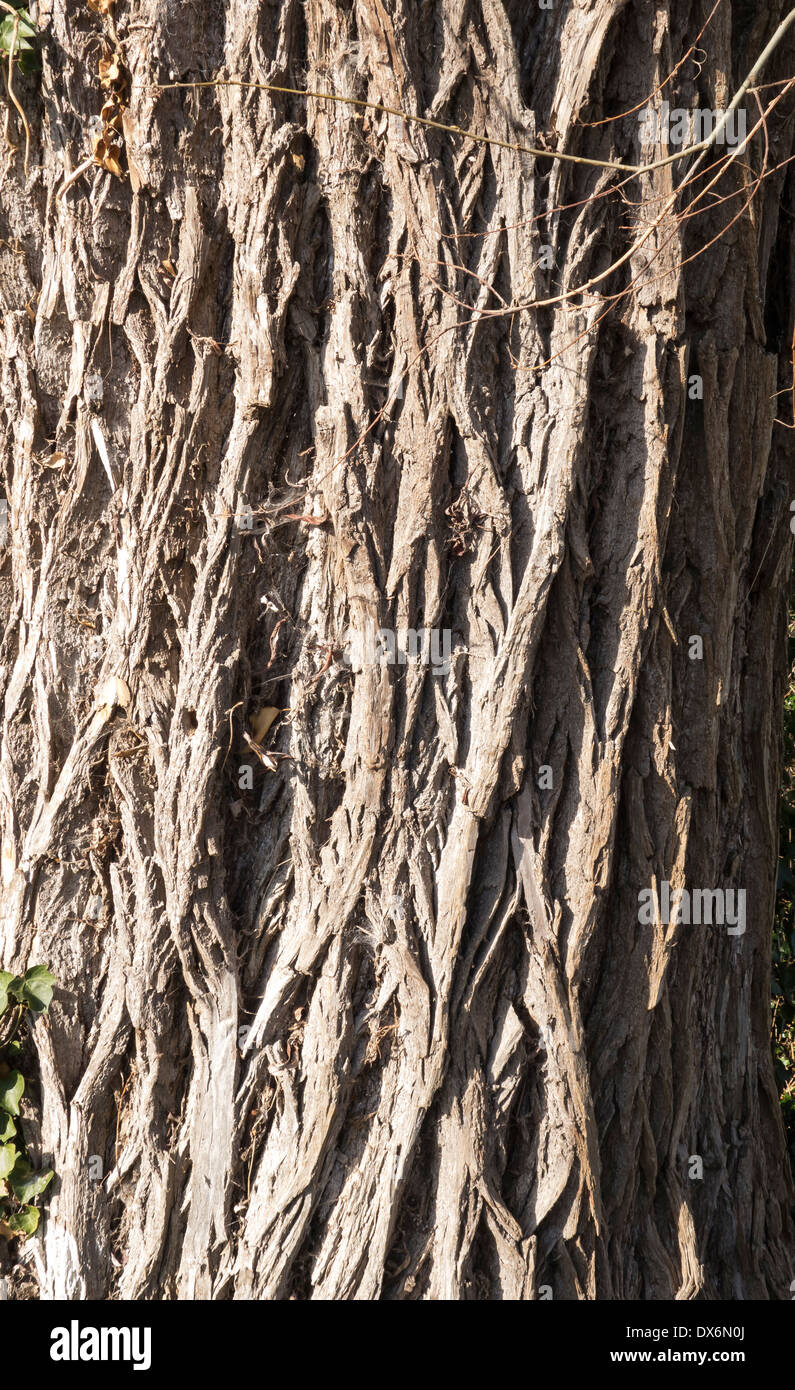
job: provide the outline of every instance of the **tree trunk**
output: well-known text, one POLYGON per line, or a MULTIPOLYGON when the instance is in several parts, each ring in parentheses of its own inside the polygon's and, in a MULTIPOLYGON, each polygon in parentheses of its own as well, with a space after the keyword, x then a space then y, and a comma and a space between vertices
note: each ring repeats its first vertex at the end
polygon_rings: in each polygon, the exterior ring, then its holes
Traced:
MULTIPOLYGON (((42 1296, 62 1298, 471 1299, 787 1299, 795 1272, 791 1184, 770 1056, 769 1000, 792 489, 787 387, 793 324, 792 173, 792 104, 785 97, 741 155, 715 145, 677 198, 695 156, 635 176, 606 166, 655 162, 669 151, 640 126, 643 106, 724 109, 781 20, 782 4, 725 0, 699 39, 712 4, 407 0, 38 2, 43 72, 14 80, 32 135, 27 189, 21 122, 12 105, 1 201, 3 484, 9 523, 2 569, 2 965, 48 964, 60 983, 50 1018, 34 1025, 41 1102, 26 1115, 32 1146, 59 1176, 33 1253, 42 1296), (746 928, 664 921, 665 886, 746 894, 746 928), (469 130, 487 143, 367 107, 243 86, 167 87, 217 76, 336 93, 469 130), (374 659, 367 635, 424 630, 438 644, 406 661, 374 659), (99 162, 63 187, 95 148, 92 121, 109 100, 99 162)), ((756 82, 789 77, 795 54, 791 29, 756 82)))

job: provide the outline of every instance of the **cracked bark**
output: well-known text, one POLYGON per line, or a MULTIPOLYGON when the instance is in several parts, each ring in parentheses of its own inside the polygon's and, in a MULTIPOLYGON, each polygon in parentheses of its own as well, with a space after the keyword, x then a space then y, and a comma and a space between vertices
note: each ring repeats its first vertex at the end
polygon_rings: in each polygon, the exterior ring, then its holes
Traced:
MULTIPOLYGON (((46 960, 61 982, 50 1021, 34 1027, 42 1090, 27 1126, 59 1177, 35 1256, 43 1295, 64 1298, 528 1299, 533 1298, 790 1298, 793 1199, 769 1053, 769 986, 792 493, 790 436, 772 425, 792 334, 792 175, 774 174, 729 229, 740 200, 659 232, 602 290, 630 289, 611 311, 595 294, 497 319, 478 311, 574 288, 631 245, 634 210, 613 194, 616 175, 475 144, 371 112, 240 88, 157 91, 152 84, 215 74, 340 91, 517 143, 550 131, 559 148, 607 160, 641 159, 637 116, 593 128, 581 124, 642 104, 698 35, 701 5, 577 3, 544 11, 510 0, 183 3, 119 2, 114 15, 131 81, 121 181, 97 168, 55 197, 88 152, 104 21, 90 10, 42 0, 43 76, 18 82, 33 131, 30 187, 11 158, 0 189, 3 473, 10 522, 2 569, 2 961, 8 969, 46 960), (747 890, 747 932, 638 923, 638 891, 660 882, 747 890), (346 635, 368 627, 451 630, 451 671, 345 664, 346 635), (262 704, 284 712, 266 739, 276 769, 256 762, 241 732, 262 704), (130 707, 94 707, 96 686, 116 675, 130 687, 130 707), (688 659, 690 635, 703 636, 704 661, 688 659)), ((674 89, 679 105, 724 106, 781 17, 779 4, 726 4, 715 19, 701 76, 685 65, 674 89)), ((628 197, 665 200, 680 174, 669 166, 628 185, 628 197)), ((791 112, 770 121, 771 164, 793 154, 791 112)), ((794 70, 790 40, 764 73, 770 82, 794 70)), ((720 188, 748 187, 737 165, 720 188)))

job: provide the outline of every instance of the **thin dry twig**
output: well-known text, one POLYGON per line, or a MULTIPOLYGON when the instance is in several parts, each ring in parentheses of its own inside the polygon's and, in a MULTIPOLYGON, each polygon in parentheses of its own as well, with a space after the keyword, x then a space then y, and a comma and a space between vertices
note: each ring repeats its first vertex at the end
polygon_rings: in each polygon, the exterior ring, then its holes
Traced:
POLYGON ((687 158, 694 154, 703 154, 721 140, 730 118, 795 19, 794 7, 779 25, 709 137, 650 164, 634 165, 608 160, 599 160, 483 135, 458 125, 441 122, 387 105, 337 93, 234 78, 153 84, 154 90, 192 89, 230 87, 260 90, 347 105, 397 117, 405 122, 449 134, 455 134, 487 146, 583 166, 608 169, 637 174, 648 173, 687 158))

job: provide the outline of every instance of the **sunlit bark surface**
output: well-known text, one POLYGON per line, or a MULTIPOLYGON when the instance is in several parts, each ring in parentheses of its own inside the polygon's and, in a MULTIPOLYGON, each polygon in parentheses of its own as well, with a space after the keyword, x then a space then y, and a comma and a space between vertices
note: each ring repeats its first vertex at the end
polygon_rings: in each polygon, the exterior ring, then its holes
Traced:
MULTIPOLYGON (((784 101, 743 155, 725 164, 707 196, 671 198, 687 163, 634 177, 473 141, 364 108, 234 86, 159 90, 155 84, 222 76, 343 93, 514 143, 637 165, 669 151, 642 141, 640 110, 695 41, 712 5, 583 1, 542 10, 524 0, 119 2, 105 16, 62 0, 40 0, 43 73, 15 81, 32 133, 26 189, 20 120, 12 108, 0 197, 1 465, 9 521, 0 574, 2 966, 47 962, 60 982, 52 1012, 32 1033, 41 1083, 26 1112, 31 1146, 59 1175, 29 1263, 44 1297, 340 1299, 787 1299, 795 1276, 791 1186, 769 1052, 769 990, 792 488, 792 435, 782 428, 793 321, 792 182, 792 107, 784 101), (640 893, 744 890, 747 929, 640 919, 640 893), (350 653, 374 629, 450 633, 450 662, 376 663, 350 653), (92 120, 115 90, 122 178, 96 165, 62 188, 92 152, 92 120), (120 77, 99 66, 118 50, 120 77)), ((724 108, 781 18, 779 4, 724 2, 701 40, 703 67, 688 59, 661 94, 675 107, 724 108)), ((770 83, 795 72, 791 36, 764 70, 770 83)))

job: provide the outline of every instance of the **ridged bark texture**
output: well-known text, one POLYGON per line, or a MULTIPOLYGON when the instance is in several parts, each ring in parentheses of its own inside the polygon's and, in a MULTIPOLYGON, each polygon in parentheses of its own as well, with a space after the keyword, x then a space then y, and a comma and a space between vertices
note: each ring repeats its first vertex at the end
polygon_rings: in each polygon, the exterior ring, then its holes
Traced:
MULTIPOLYGON (((43 73, 15 81, 31 127, 30 179, 9 151, 0 191, 2 481, 10 521, 0 575, 2 965, 48 964, 60 982, 51 1016, 32 1029, 41 1083, 26 1112, 32 1149, 59 1174, 32 1260, 43 1297, 339 1299, 788 1299, 795 1272, 791 1185, 769 1053, 769 984, 793 481, 786 387, 793 322, 793 177, 786 166, 761 181, 764 131, 698 202, 706 174, 671 203, 687 161, 635 177, 476 142, 369 109, 236 86, 159 90, 156 84, 216 76, 335 92, 469 129, 492 140, 636 164, 668 152, 642 138, 639 111, 695 41, 712 3, 347 0, 119 0, 106 15, 60 0, 39 2, 43 73), (640 920, 639 893, 663 887, 746 891, 747 930, 640 920), (450 666, 358 660, 345 644, 371 629, 450 631, 450 666), (96 165, 59 193, 92 148, 92 123, 107 96, 99 63, 119 51, 124 179, 96 165), (281 711, 261 741, 268 764, 244 740, 263 706, 281 711)), ((782 17, 782 4, 724 0, 699 45, 655 99, 673 107, 724 108, 782 17)), ((767 171, 793 154, 792 105, 782 102, 767 123, 767 171)), ((791 34, 760 78, 771 83, 795 72, 791 34)))

